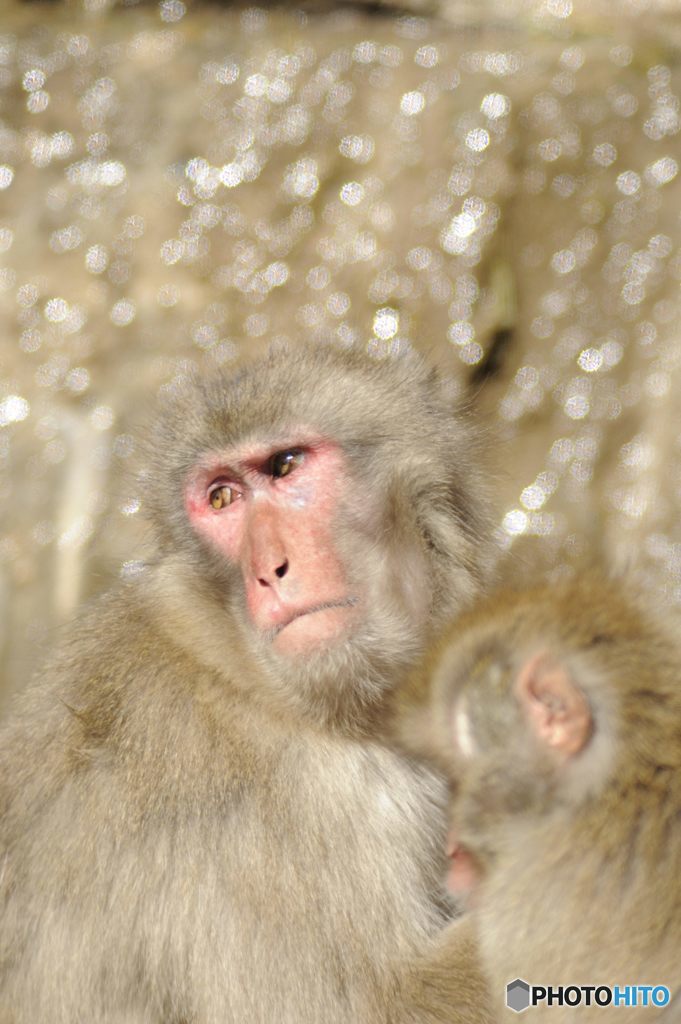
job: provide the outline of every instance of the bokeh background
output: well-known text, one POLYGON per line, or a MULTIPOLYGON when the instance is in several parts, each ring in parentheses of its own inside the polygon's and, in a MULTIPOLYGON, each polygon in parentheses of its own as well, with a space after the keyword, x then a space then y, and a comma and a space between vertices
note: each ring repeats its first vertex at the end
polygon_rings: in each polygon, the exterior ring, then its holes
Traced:
POLYGON ((253 7, 185 0, 51 3, 0 0, 0 656, 3 694, 21 685, 49 648, 56 629, 90 595, 139 570, 146 551, 143 490, 131 472, 139 429, 158 394, 197 366, 229 363, 276 338, 305 337, 366 348, 380 361, 410 345, 425 352, 491 424, 501 576, 559 575, 590 559, 630 560, 671 605, 681 602, 681 441, 679 316, 681 271, 681 6, 677 0, 409 0, 401 7, 375 3, 253 7))

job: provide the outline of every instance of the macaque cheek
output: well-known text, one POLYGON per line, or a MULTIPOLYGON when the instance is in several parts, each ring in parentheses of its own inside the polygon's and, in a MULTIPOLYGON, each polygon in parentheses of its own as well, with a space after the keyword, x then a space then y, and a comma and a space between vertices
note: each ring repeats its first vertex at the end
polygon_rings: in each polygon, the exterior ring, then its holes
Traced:
POLYGON ((241 538, 243 527, 244 510, 241 502, 236 503, 223 514, 218 515, 206 501, 205 487, 191 481, 185 490, 184 501, 186 512, 193 529, 231 562, 238 563, 241 538))

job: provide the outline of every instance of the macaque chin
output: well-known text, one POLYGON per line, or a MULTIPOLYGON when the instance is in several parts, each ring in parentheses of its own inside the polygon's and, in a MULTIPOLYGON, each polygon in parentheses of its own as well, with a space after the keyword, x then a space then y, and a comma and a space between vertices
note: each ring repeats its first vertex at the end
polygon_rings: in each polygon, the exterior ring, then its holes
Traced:
MULTIPOLYGON (((493 999, 501 1015, 506 984, 518 977, 533 985, 666 985, 674 995, 681 983, 681 647, 664 613, 627 583, 587 574, 574 582, 493 596, 457 620, 397 697, 397 729, 404 745, 437 763, 450 782, 449 886, 468 901, 493 999)), ((545 1021, 658 1019, 660 1008, 553 1005, 531 1010, 545 1021)))

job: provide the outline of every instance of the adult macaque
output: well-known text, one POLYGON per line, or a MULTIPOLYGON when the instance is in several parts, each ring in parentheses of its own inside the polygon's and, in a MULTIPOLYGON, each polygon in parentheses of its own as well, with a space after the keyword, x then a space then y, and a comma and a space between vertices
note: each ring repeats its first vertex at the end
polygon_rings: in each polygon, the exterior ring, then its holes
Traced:
MULTIPOLYGON (((471 888, 472 916, 497 1011, 501 1016, 507 984, 517 978, 538 986, 667 986, 674 995, 681 981, 681 647, 644 598, 637 599, 621 584, 586 577, 577 582, 494 596, 458 621, 425 666, 397 696, 398 730, 411 748, 432 754, 451 780, 450 886, 455 892, 471 888)), ((652 1004, 642 1010, 643 993, 637 994, 638 1008, 595 1005, 595 992, 589 1009, 583 992, 579 1005, 538 1004, 532 1018, 558 1023, 577 1020, 612 1021, 677 1020, 678 1006, 663 1011, 652 1004)))
POLYGON ((422 650, 428 630, 466 605, 477 590, 488 556, 473 428, 453 414, 440 381, 413 357, 378 364, 361 355, 324 349, 280 350, 234 377, 198 381, 168 402, 151 442, 145 494, 158 539, 158 557, 135 582, 128 582, 90 606, 0 736, 1 875, 0 1018, 4 1024, 379 1024, 485 1019, 470 941, 456 923, 443 942, 457 945, 455 969, 443 956, 439 932, 449 912, 439 886, 443 863, 444 798, 436 775, 382 746, 376 739, 381 700, 422 650))

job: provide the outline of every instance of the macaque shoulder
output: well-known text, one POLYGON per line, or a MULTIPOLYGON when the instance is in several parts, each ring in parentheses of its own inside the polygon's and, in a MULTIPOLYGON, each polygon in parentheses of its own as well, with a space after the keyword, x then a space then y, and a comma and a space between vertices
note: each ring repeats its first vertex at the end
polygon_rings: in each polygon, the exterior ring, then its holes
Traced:
POLYGON ((18 774, 32 787, 51 792, 61 785, 88 788, 100 778, 105 786, 124 785, 128 807, 138 804, 141 815, 165 802, 178 808, 184 803, 232 801, 257 774, 260 781, 267 770, 268 753, 278 740, 259 725, 257 749, 252 742, 254 709, 246 707, 237 689, 232 694, 228 678, 192 656, 186 645, 175 641, 160 619, 151 581, 141 580, 115 590, 91 604, 65 634, 60 647, 39 672, 4 724, 3 759, 10 790, 26 793, 18 774))

